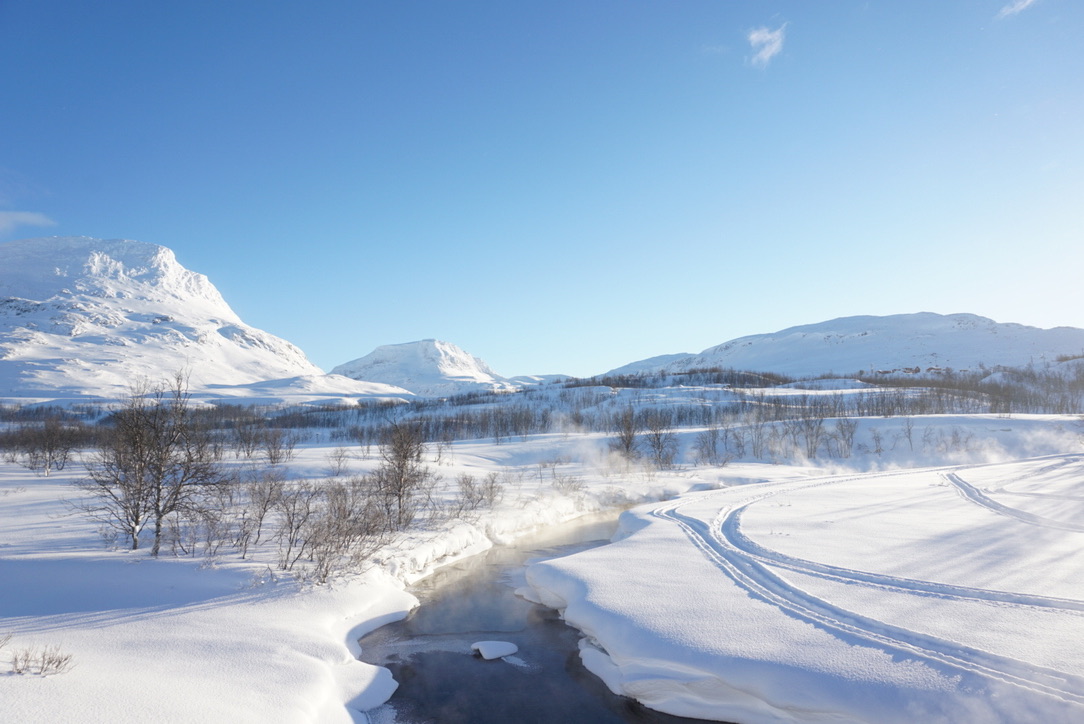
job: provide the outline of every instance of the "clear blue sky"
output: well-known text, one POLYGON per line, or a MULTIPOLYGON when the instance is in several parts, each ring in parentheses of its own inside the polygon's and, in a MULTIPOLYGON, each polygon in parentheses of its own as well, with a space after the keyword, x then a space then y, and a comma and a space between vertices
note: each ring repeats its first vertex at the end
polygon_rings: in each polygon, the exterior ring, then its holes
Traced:
POLYGON ((700 350, 731 338, 854 314, 968 312, 1037 326, 1084 325, 1084 4, 1078 0, 756 0, 545 0, 365 2, 0 0, 0 241, 50 234, 129 238, 170 246, 186 267, 207 274, 245 321, 295 342, 325 370, 387 344, 434 337, 457 343, 504 374, 553 373, 588 375, 655 354, 700 350))

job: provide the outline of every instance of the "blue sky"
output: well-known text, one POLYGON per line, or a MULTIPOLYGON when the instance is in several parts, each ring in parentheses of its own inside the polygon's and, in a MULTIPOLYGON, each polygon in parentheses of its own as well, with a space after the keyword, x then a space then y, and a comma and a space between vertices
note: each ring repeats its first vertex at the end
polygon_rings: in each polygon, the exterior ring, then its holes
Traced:
POLYGON ((1084 326, 1084 4, 1076 0, 673 1, 617 0, 338 2, 0 0, 0 241, 50 234, 129 238, 170 246, 184 266, 207 275, 246 322, 291 340, 325 370, 387 344, 434 337, 457 343, 504 374, 561 373, 588 375, 656 354, 702 349, 741 336, 856 314, 967 312, 1038 326, 1084 326))

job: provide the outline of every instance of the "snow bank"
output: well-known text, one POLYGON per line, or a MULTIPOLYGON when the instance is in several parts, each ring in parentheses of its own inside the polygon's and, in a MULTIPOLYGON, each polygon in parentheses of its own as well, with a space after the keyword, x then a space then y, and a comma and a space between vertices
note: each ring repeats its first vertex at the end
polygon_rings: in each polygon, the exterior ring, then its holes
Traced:
POLYGON ((763 722, 1077 722, 1084 716, 1084 527, 1013 507, 1023 486, 1038 511, 1046 494, 1074 508, 1068 517, 1080 521, 1084 506, 1084 458, 1069 454, 1023 463, 956 469, 843 476, 735 488, 691 495, 627 513, 620 540, 608 546, 529 567, 527 577, 539 600, 561 610, 566 620, 587 634, 581 659, 613 689, 670 714, 753 724, 763 722))

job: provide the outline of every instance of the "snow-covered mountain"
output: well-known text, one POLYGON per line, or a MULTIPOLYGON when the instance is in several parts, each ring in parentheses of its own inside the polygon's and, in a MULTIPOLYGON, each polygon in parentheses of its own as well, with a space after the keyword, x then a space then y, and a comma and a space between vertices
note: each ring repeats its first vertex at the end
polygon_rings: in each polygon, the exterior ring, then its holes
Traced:
MULTIPOLYGON (((486 363, 452 344, 433 339, 383 346, 324 375, 294 344, 243 323, 208 279, 181 266, 168 248, 142 242, 81 237, 52 237, 0 243, 0 398, 116 398, 125 396, 135 381, 163 382, 180 370, 188 371, 192 391, 199 397, 267 402, 316 400, 338 402, 364 397, 441 397, 477 391, 511 390, 556 379, 560 376, 506 378, 494 372, 486 363)), ((1064 327, 1048 329, 996 322, 976 315, 920 313, 888 316, 856 316, 735 339, 693 355, 667 355, 629 364, 611 373, 675 371, 714 367, 776 372, 801 377, 832 373, 843 376, 860 372, 987 368, 1052 363, 1060 356, 1084 354, 1084 329, 1064 327)))
POLYGON ((275 398, 273 379, 293 393, 309 387, 322 399, 386 393, 401 396, 406 392, 324 375, 297 347, 280 338, 244 324, 206 276, 184 269, 169 248, 130 240, 105 240, 83 237, 51 237, 0 243, 0 397, 124 397, 136 381, 164 382, 179 370, 187 370, 194 393, 214 388, 213 397, 253 397, 251 386, 259 386, 261 398, 275 398))
POLYGON ((632 375, 656 372, 665 369, 667 365, 695 356, 689 353, 676 353, 656 356, 627 364, 604 373, 605 376, 632 375))
POLYGON ((741 337, 692 355, 654 365, 635 363, 618 369, 685 371, 691 369, 717 367, 776 372, 798 377, 825 374, 849 375, 859 372, 927 370, 933 368, 962 370, 986 367, 1052 363, 1060 355, 1078 355, 1084 353, 1084 329, 1065 327, 1044 329, 1011 323, 1000 323, 974 314, 951 314, 918 313, 884 316, 861 316, 845 317, 815 324, 792 327, 778 332, 741 337))
POLYGON ((368 355, 335 367, 331 372, 357 380, 382 383, 402 388, 424 397, 444 397, 471 392, 518 389, 526 384, 526 380, 541 380, 545 378, 505 378, 495 373, 486 363, 453 344, 435 339, 427 339, 413 342, 380 346, 368 355))

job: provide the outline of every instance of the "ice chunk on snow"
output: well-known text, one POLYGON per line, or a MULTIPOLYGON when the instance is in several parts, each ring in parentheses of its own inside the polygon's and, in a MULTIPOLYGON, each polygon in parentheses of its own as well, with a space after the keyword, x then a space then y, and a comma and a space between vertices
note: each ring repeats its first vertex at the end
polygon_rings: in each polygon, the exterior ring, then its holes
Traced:
POLYGON ((489 660, 510 656, 518 652, 518 648, 514 643, 499 641, 482 641, 471 644, 471 649, 481 655, 484 659, 489 660))

